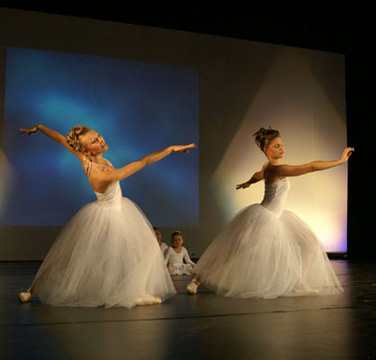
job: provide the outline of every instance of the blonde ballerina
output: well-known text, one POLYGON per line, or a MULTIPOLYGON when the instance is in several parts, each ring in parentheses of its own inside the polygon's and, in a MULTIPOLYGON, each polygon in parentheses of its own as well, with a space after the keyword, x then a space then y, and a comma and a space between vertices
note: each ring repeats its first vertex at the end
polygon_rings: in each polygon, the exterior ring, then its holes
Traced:
MULTIPOLYGON (((132 175, 147 166, 161 160, 173 152, 186 153, 196 145, 170 146, 117 169, 103 157, 108 147, 103 137, 96 131, 85 126, 77 126, 71 129, 67 137, 43 125, 37 125, 30 128, 20 130, 21 135, 27 134, 31 135, 40 132, 60 144, 78 158, 91 186, 97 197, 96 201, 88 204, 79 211, 62 230, 40 267, 29 290, 18 295, 21 302, 29 302, 32 296, 37 296, 43 303, 59 306, 102 306, 106 307, 121 306, 130 308, 136 305, 158 304, 176 293, 165 264, 152 227, 142 211, 130 200, 122 196, 119 181, 132 175)), ((70 195, 74 196, 74 188, 70 195)))

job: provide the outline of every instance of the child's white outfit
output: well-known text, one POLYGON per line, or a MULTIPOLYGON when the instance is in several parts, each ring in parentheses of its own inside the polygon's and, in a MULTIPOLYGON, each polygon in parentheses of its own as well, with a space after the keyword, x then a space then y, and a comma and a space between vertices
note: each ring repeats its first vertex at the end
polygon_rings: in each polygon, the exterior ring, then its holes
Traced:
POLYGON ((169 247, 165 256, 165 262, 169 269, 170 275, 191 275, 190 271, 195 264, 190 258, 187 249, 183 246, 180 253, 175 252, 172 247, 169 247))
POLYGON ((137 299, 151 297, 160 297, 162 301, 176 293, 173 283, 164 262, 163 256, 156 240, 153 228, 143 213, 131 200, 122 197, 119 181, 109 187, 104 194, 95 192, 97 200, 86 205, 77 213, 63 229, 44 260, 32 284, 33 295, 38 296, 43 303, 60 306, 113 307, 118 306, 130 308, 137 305, 137 299))

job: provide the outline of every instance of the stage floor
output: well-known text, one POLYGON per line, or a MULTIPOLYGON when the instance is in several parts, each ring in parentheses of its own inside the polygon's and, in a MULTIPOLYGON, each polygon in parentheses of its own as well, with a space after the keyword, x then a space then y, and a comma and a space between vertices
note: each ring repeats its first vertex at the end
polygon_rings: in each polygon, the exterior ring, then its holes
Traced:
POLYGON ((138 307, 132 309, 116 308, 80 308, 43 306, 37 299, 24 305, 18 302, 17 293, 29 285, 40 264, 39 262, 0 262, 0 282, 1 336, 0 359, 46 359, 50 360, 69 359, 145 359, 149 360, 208 359, 255 359, 259 360, 274 359, 305 359, 376 359, 376 264, 355 262, 344 260, 330 260, 345 290, 343 294, 334 296, 316 296, 281 298, 271 300, 251 299, 244 300, 220 297, 200 286, 198 295, 188 296, 184 290, 191 276, 177 276, 173 278, 178 294, 161 305, 138 307))

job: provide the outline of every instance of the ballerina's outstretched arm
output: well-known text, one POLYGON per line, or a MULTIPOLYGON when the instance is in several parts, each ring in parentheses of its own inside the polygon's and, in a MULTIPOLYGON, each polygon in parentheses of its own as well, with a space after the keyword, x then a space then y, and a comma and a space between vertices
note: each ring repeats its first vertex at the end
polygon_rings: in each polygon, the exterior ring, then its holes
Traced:
POLYGON ((270 171, 273 177, 281 177, 298 176, 317 171, 321 171, 346 163, 352 154, 356 150, 352 147, 347 147, 343 152, 340 158, 341 159, 329 161, 314 161, 306 164, 300 165, 274 165, 270 166, 270 171))
POLYGON ((68 144, 65 136, 60 133, 45 126, 41 124, 39 124, 30 128, 22 129, 19 130, 19 134, 22 136, 23 135, 32 135, 40 131, 42 133, 56 142, 60 144, 72 153, 80 158, 85 156, 81 153, 73 150, 73 148, 68 144))
POLYGON ((148 154, 142 158, 127 165, 118 169, 113 169, 106 172, 102 172, 98 173, 96 181, 102 186, 112 183, 116 181, 122 180, 130 176, 139 171, 145 167, 154 163, 161 160, 169 155, 173 152, 184 153, 188 153, 190 148, 191 150, 197 146, 193 143, 188 145, 176 145, 170 146, 162 150, 148 154))
MULTIPOLYGON (((160 151, 149 154, 138 160, 118 169, 112 169, 106 172, 93 170, 90 177, 90 184, 96 192, 107 188, 112 183, 126 178, 147 166, 160 160, 174 152, 183 153, 188 153, 190 149, 197 147, 193 143, 188 145, 176 145, 170 146, 160 151)), ((24 129, 20 129, 20 135, 26 135, 24 134, 32 135, 40 131, 50 138, 63 146, 80 159, 85 170, 87 156, 90 156, 90 152, 84 149, 83 151, 75 151, 68 143, 66 139, 62 134, 43 125, 39 124, 30 128, 24 129)))
POLYGON ((263 180, 265 175, 264 172, 265 169, 267 164, 265 164, 261 170, 257 172, 255 172, 249 180, 241 184, 236 185, 236 189, 243 189, 247 188, 251 185, 260 181, 263 180))

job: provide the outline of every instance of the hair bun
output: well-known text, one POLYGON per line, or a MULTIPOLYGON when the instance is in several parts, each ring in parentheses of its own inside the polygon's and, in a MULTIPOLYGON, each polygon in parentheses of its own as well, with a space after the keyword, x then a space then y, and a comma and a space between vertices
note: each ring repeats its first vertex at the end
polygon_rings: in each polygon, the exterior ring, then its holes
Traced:
POLYGON ((71 130, 66 137, 67 142, 70 147, 75 151, 80 153, 83 149, 82 145, 80 142, 79 137, 84 134, 90 129, 86 126, 76 126, 71 129, 71 130))
POLYGON ((257 132, 253 134, 253 137, 255 137, 255 142, 258 147, 263 151, 263 149, 267 146, 270 141, 280 136, 280 134, 278 130, 272 129, 270 126, 268 130, 262 127, 257 132))

